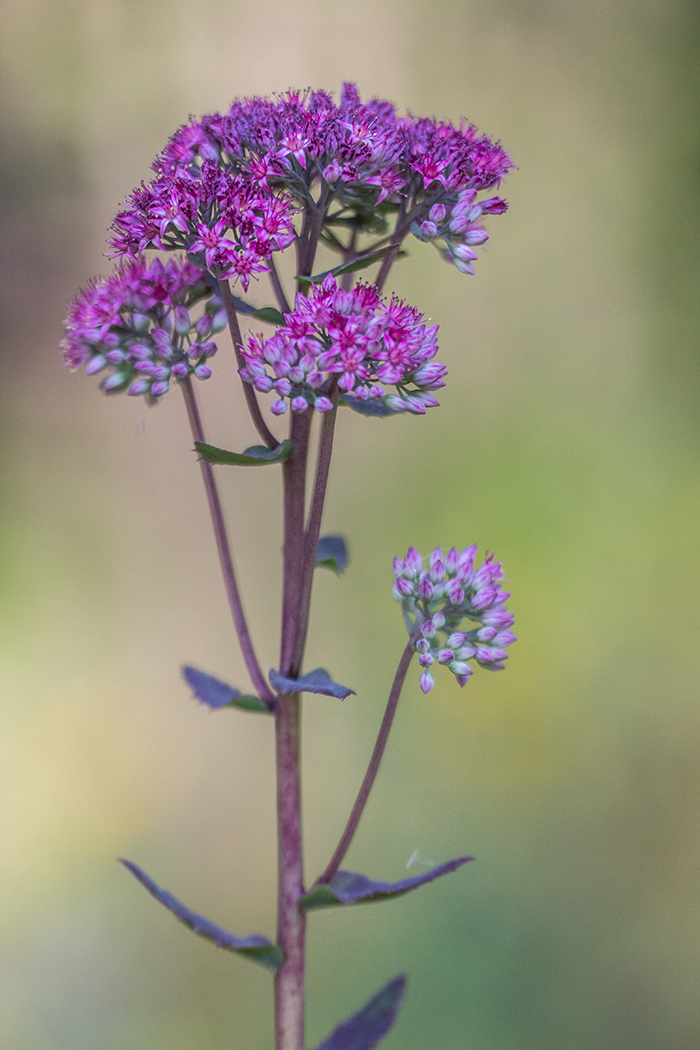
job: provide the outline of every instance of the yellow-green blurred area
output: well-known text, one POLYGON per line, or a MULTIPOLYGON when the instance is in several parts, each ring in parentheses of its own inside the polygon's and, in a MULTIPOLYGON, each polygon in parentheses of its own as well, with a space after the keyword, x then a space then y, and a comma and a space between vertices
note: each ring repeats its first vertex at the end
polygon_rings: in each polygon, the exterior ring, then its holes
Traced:
MULTIPOLYGON (((275 852, 272 724, 263 717, 196 707, 178 673, 184 661, 247 688, 227 612, 198 471, 177 390, 151 410, 140 399, 102 396, 95 380, 63 370, 57 348, 66 303, 91 274, 108 271, 104 236, 118 204, 142 178, 167 137, 188 115, 224 108, 233 97, 310 85, 338 91, 344 78, 417 113, 472 121, 509 147, 519 168, 502 187, 511 211, 492 218, 474 277, 462 276, 417 240, 393 272, 390 284, 440 326, 440 359, 450 370, 440 407, 423 418, 369 419, 341 413, 324 529, 347 535, 352 559, 343 579, 319 571, 307 669, 321 664, 358 693, 344 702, 314 696, 305 701, 305 816, 309 881, 328 860, 359 786, 405 634, 391 591, 391 559, 409 547, 479 543, 506 563, 519 635, 505 673, 478 673, 461 692, 446 671, 426 698, 412 669, 382 773, 345 866, 391 880, 466 852, 477 862, 397 902, 313 914, 310 919, 308 1045, 313 1046, 398 971, 411 976, 405 1008, 386 1050, 695 1050, 700 1044, 700 816, 698 368, 698 86, 700 18, 691 0, 314 0, 142 0, 4 0, 0 41, 2 321, 2 890, 2 1046, 17 1050, 270 1050, 270 974, 196 938, 154 902, 114 859, 129 856, 186 903, 237 934, 274 934, 275 852)), ((246 604, 265 668, 275 664, 279 593, 279 472, 219 469, 246 604)), ((237 450, 254 441, 224 338, 212 380, 198 385, 209 441, 237 450)))

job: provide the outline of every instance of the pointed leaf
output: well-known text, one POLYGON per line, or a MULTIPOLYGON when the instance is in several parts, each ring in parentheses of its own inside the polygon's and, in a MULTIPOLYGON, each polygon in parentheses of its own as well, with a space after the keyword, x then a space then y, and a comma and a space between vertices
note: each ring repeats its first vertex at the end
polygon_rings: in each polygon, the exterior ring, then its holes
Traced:
POLYGON ((389 245, 380 249, 366 253, 353 260, 339 265, 329 270, 309 277, 297 275, 295 279, 301 285, 320 284, 329 274, 334 277, 353 272, 369 267, 383 258, 395 249, 396 245, 389 245))
POLYGON ((156 900, 160 902, 182 922, 196 933, 220 947, 240 954, 274 971, 281 965, 283 958, 281 950, 265 938, 259 935, 240 938, 217 926, 204 917, 192 911, 177 900, 173 895, 157 886, 137 865, 125 859, 119 861, 128 869, 156 900))
POLYGON ((195 441, 195 449, 201 458, 212 464, 219 464, 249 466, 256 466, 282 462, 288 459, 291 454, 293 447, 291 441, 285 439, 274 449, 270 449, 265 446, 259 445, 249 447, 242 453, 235 453, 204 443, 195 441))
POLYGON ((363 416, 384 417, 402 414, 384 404, 382 400, 370 400, 362 401, 348 394, 343 394, 340 398, 340 403, 346 405, 363 416))
POLYGON ((449 861, 422 874, 391 883, 372 880, 363 874, 344 871, 338 871, 328 883, 321 883, 300 899, 300 904, 308 910, 338 905, 347 905, 388 899, 402 895, 457 869, 474 858, 466 856, 449 861))
POLYGON ((242 710, 265 713, 271 713, 271 710, 263 700, 255 695, 243 694, 226 683, 191 666, 186 665, 181 669, 184 678, 192 690, 196 699, 213 710, 225 707, 234 707, 242 710))
POLYGON ((373 1050, 389 1032, 395 1022, 404 997, 406 979, 405 975, 399 975, 378 992, 361 1010, 337 1027, 326 1040, 319 1045, 315 1050, 373 1050))
POLYGON ((338 535, 321 536, 318 542, 315 565, 319 567, 327 567, 339 575, 343 573, 348 563, 348 552, 344 538, 338 535))
POLYGON ((238 297, 233 297, 233 303, 238 313, 251 316, 259 320, 276 325, 283 325, 285 321, 284 315, 278 310, 272 307, 257 308, 238 297))
POLYGON ((272 686, 278 693, 298 693, 305 692, 332 696, 341 700, 345 699, 349 695, 356 695, 354 690, 334 682, 326 670, 322 668, 318 668, 297 679, 292 679, 282 675, 272 668, 269 673, 269 679, 272 686))

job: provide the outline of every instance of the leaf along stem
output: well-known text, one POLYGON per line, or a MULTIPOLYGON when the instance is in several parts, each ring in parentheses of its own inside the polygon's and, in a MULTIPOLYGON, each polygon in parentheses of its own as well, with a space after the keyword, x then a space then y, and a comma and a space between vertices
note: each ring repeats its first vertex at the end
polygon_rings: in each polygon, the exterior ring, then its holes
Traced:
MULTIPOLYGON (((238 587, 218 489, 211 464, 201 458, 200 465, 213 526, 228 601, 245 664, 251 679, 260 696, 272 710, 275 698, 260 668, 247 624, 238 587)), ((205 442, 203 427, 191 378, 187 377, 179 383, 182 388, 193 438, 197 442, 205 442)))
POLYGON ((413 643, 415 639, 411 637, 405 648, 398 665, 377 739, 367 770, 346 826, 338 845, 327 867, 314 884, 327 883, 337 871, 350 845, 360 820, 378 772, 392 726, 404 682, 413 654, 413 643))

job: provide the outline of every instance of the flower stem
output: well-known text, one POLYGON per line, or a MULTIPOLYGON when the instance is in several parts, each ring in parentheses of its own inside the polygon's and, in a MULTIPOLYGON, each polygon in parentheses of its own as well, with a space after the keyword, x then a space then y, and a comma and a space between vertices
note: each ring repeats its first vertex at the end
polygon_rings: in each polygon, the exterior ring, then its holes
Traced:
POLYGON ((287 314, 292 310, 288 301, 277 270, 273 257, 271 256, 268 261, 270 267, 269 274, 271 284, 280 310, 283 314, 287 314))
MULTIPOLYGON (((238 368, 242 368, 244 364, 239 347, 242 343, 242 337, 239 324, 228 281, 220 278, 219 283, 222 300, 227 317, 238 368)), ((270 450, 276 448, 279 443, 277 439, 268 428, 263 418, 254 389, 250 384, 242 381, 244 394, 251 417, 260 437, 270 450)))
MULTIPOLYGON (((277 941, 285 960, 275 975, 275 1050, 304 1050, 304 1032, 305 913, 297 903, 303 892, 303 860, 301 818, 300 724, 301 708, 299 694, 281 694, 277 700, 275 712, 277 783, 278 857, 278 920, 277 941)), ((283 465, 284 507, 283 587, 280 655, 281 674, 297 673, 292 665, 294 643, 298 628, 304 555, 305 489, 311 410, 293 414, 290 429, 293 452, 283 465)))
POLYGON ((360 820, 379 769, 397 708, 402 688, 413 654, 413 637, 407 644, 399 663, 391 689, 384 715, 368 768, 341 839, 328 865, 315 884, 328 883, 338 869, 349 847, 360 820))
POLYGON ((292 658, 292 667, 294 675, 300 672, 307 636, 313 579, 324 504, 333 446, 334 432, 340 392, 335 383, 328 394, 333 402, 333 408, 323 415, 319 444, 316 477, 305 537, 298 624, 292 658))
MULTIPOLYGON (((256 656, 243 609, 239 592, 218 489, 211 464, 201 458, 200 464, 211 517, 228 600, 243 657, 250 677, 261 698, 272 708, 276 700, 262 673, 256 656)), ((205 442, 204 432, 193 386, 189 376, 180 382, 183 392, 192 434, 195 441, 205 442)))

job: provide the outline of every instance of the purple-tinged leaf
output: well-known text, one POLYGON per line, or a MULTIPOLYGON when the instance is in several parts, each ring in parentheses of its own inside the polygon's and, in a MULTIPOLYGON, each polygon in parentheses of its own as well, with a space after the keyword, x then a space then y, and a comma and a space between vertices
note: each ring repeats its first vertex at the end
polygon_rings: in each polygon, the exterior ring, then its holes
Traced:
POLYGON ((213 464, 249 466, 257 466, 283 462, 288 459, 292 452, 293 447, 291 441, 285 439, 274 449, 270 449, 265 446, 252 446, 239 453, 232 452, 203 442, 195 441, 195 449, 201 459, 213 464))
POLYGON ((327 567, 339 575, 343 573, 348 563, 348 551, 344 538, 338 535, 321 536, 318 542, 315 565, 319 567, 327 567))
POLYGON ((225 707, 232 707, 251 712, 271 713, 270 707, 260 698, 254 695, 243 694, 226 683, 191 666, 186 665, 181 669, 184 678, 192 690, 196 699, 213 710, 225 707))
POLYGON ((454 871, 474 858, 465 856, 444 863, 424 873, 392 883, 371 880, 363 874, 339 870, 328 883, 319 883, 299 900, 301 906, 309 910, 339 905, 346 905, 391 899, 433 881, 443 875, 454 871))
POLYGON ((380 400, 371 400, 362 401, 348 394, 343 394, 340 398, 340 403, 348 406, 361 415, 381 418, 401 414, 390 408, 380 400))
POLYGON ((280 693, 299 693, 303 692, 327 695, 343 700, 349 695, 356 695, 354 690, 334 682, 324 668, 318 668, 297 679, 287 678, 272 668, 269 673, 269 680, 274 690, 280 693))
POLYGON ((152 896, 169 910, 182 922, 196 933, 221 948, 238 953, 276 972, 283 961, 283 956, 281 950, 259 934, 243 938, 235 936, 186 907, 171 894, 158 886, 135 864, 123 858, 119 860, 148 891, 152 896))
POLYGON ((361 1010, 337 1027, 326 1040, 319 1045, 315 1050, 373 1050, 389 1032, 395 1022, 404 997, 406 979, 405 975, 399 975, 378 992, 361 1010))
POLYGON ((329 274, 334 277, 364 269, 379 261, 396 249, 397 245, 389 245, 379 249, 368 252, 346 263, 342 263, 330 270, 311 276, 296 275, 296 279, 302 289, 312 284, 320 284, 329 274))
POLYGON ((264 307, 259 309, 248 303, 244 300, 234 296, 233 301, 235 307, 238 313, 251 316, 259 320, 276 325, 282 325, 286 322, 284 316, 276 309, 272 307, 264 307))

